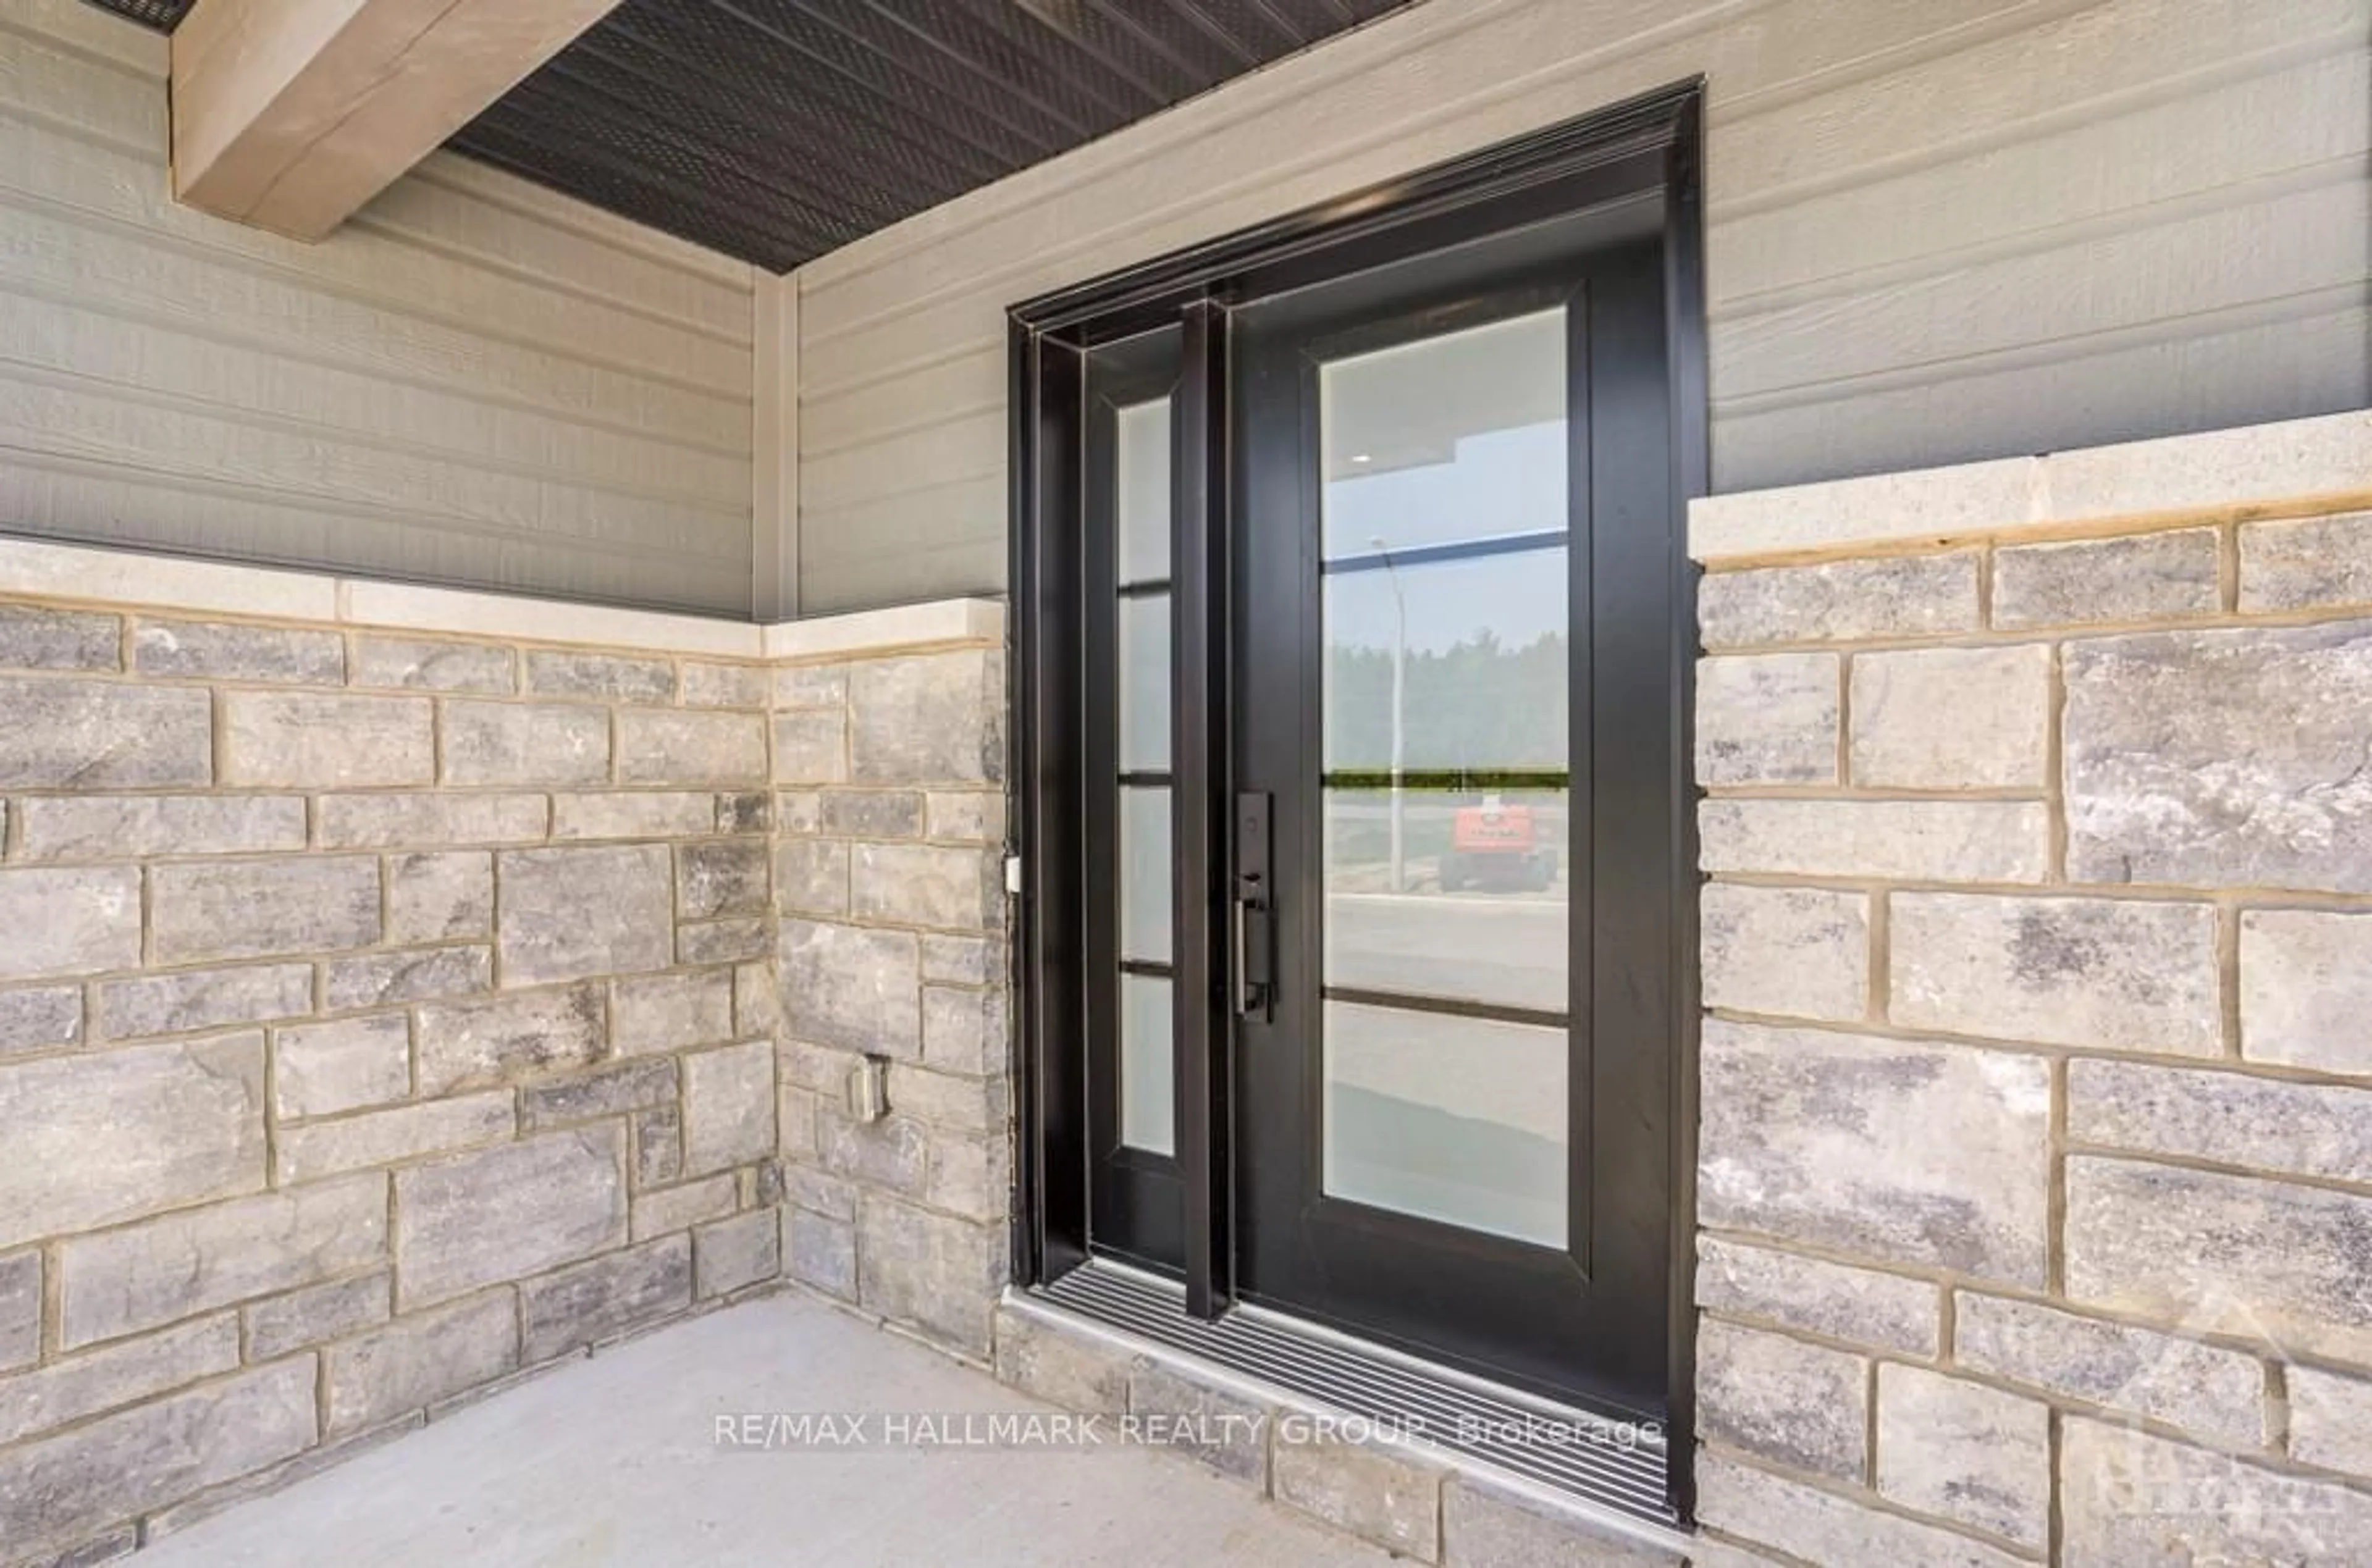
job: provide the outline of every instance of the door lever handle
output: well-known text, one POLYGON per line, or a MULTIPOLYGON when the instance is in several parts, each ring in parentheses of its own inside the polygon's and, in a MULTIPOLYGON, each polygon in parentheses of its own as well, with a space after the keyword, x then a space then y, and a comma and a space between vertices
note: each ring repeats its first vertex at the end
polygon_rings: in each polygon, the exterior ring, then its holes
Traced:
POLYGON ((1275 988, 1274 958, 1275 929, 1271 857, 1270 796, 1262 792, 1244 792, 1238 796, 1235 830, 1236 868, 1233 893, 1233 973, 1238 1016, 1265 1022, 1271 1014, 1275 988))

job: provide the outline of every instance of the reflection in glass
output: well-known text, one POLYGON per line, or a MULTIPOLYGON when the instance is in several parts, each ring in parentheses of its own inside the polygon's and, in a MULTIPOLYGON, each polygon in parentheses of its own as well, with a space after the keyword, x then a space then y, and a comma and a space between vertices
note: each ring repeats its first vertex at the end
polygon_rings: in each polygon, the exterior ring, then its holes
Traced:
POLYGON ((1172 1047, 1171 983, 1167 980, 1125 973, 1121 978, 1121 1142, 1130 1146, 1167 1156, 1175 1153, 1175 1089, 1172 1047))
POLYGON ((1325 1108, 1322 1186, 1329 1195, 1559 1249, 1567 1243, 1567 1037, 1565 1030, 1341 1003, 1324 1005, 1325 1108))
POLYGON ((1169 600, 1167 593, 1122 598, 1118 605, 1120 659, 1120 767, 1124 771, 1166 771, 1169 765, 1169 600))
POLYGON ((1118 579, 1122 586, 1163 580, 1169 575, 1171 416, 1169 400, 1166 397, 1120 409, 1117 413, 1116 487, 1118 579))
POLYGON ((1121 955, 1123 958, 1168 964, 1171 959, 1171 857, 1170 790, 1157 787, 1123 787, 1121 792, 1121 955))

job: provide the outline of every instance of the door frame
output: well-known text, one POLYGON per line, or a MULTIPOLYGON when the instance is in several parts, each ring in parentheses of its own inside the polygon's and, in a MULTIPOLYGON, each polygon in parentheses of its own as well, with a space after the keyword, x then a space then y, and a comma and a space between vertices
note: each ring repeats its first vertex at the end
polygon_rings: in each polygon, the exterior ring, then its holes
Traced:
MULTIPOLYGON (((1085 503, 1080 361, 1089 346, 1182 320, 1189 348, 1178 396, 1176 561, 1211 584, 1226 584, 1227 303, 1428 252, 1498 227, 1640 196, 1660 196, 1673 464, 1672 568, 1677 583, 1672 680, 1675 811, 1672 1019, 1669 1431, 1692 1431, 1694 1185, 1699 999, 1693 770, 1694 569, 1685 548, 1686 503, 1707 493, 1709 471, 1702 168, 1703 83, 1697 78, 1011 308, 1009 315, 1012 849, 1020 863, 1022 893, 1014 918, 1017 1082, 1013 1277, 1022 1286, 1048 1284, 1088 1258, 1085 898, 1078 888, 1087 808, 1080 658, 1087 590, 1073 519, 1085 503)), ((1230 803, 1211 787, 1228 738, 1225 682, 1210 680, 1212 642, 1226 627, 1177 615, 1173 731, 1206 741, 1172 750, 1175 798, 1205 808, 1178 811, 1179 863, 1204 865, 1215 886, 1176 888, 1177 991, 1195 1026, 1179 1030, 1178 1156, 1186 1177, 1187 1310, 1213 1318, 1231 1300, 1229 1028, 1214 923, 1224 904, 1230 803)), ((1675 1445, 1673 1504, 1687 1516, 1689 1481, 1685 1442, 1675 1445)))

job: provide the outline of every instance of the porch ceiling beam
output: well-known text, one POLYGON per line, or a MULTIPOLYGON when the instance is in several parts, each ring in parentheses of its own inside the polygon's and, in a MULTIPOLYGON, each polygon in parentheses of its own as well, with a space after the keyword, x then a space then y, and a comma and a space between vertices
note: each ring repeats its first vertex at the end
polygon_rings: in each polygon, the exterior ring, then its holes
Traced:
POLYGON ((171 58, 172 164, 176 197, 204 211, 302 239, 318 240, 616 5, 619 0, 200 0, 173 34, 171 58))

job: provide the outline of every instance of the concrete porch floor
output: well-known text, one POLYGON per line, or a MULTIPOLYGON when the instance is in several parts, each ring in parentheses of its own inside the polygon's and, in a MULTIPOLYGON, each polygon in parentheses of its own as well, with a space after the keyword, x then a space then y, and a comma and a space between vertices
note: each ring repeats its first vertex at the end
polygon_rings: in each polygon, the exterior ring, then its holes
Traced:
POLYGON ((566 1365, 276 1493, 243 1503, 161 1540, 132 1560, 142 1568, 231 1568, 337 1563, 343 1568, 415 1568, 425 1562, 517 1568, 617 1564, 1113 1564, 1370 1565, 1391 1558, 1304 1523, 1180 1458, 1136 1448, 727 1451, 715 1444, 716 1417, 753 1412, 961 1412, 1047 1411, 977 1373, 804 1296, 786 1294, 724 1310, 566 1365))

